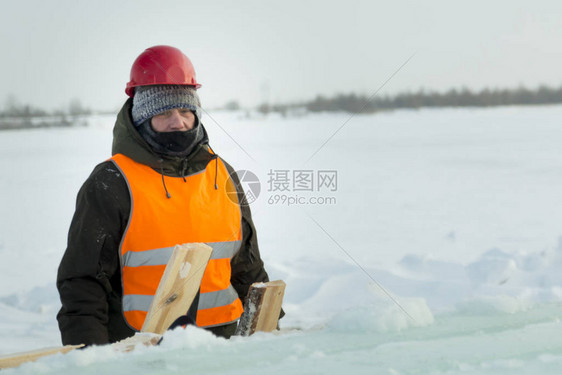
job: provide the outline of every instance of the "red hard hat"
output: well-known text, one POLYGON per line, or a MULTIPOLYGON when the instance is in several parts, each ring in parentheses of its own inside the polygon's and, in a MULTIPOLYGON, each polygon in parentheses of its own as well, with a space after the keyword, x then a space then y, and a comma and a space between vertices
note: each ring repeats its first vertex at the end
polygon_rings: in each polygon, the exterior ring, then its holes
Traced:
POLYGON ((139 86, 169 84, 194 86, 196 89, 202 86, 196 80, 195 70, 189 58, 182 53, 179 49, 169 46, 161 46, 151 47, 147 49, 137 57, 131 68, 130 81, 127 83, 125 93, 132 98, 134 92, 133 88, 139 86))

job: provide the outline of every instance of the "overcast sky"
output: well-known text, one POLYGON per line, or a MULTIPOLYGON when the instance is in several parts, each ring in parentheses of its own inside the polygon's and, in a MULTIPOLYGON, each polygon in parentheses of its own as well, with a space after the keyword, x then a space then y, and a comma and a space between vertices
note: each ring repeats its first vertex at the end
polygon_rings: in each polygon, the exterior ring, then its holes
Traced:
POLYGON ((20 102, 48 109, 64 108, 75 97, 93 109, 117 109, 126 98, 124 90, 133 60, 146 48, 161 43, 176 46, 189 56, 203 85, 199 92, 205 107, 215 107, 234 98, 247 107, 265 101, 286 102, 343 92, 372 93, 392 75, 410 56, 415 55, 385 86, 384 94, 422 88, 442 91, 454 87, 466 86, 470 88, 551 85, 562 86, 562 0, 463 1, 437 0, 415 1, 208 1, 162 1, 0 0, 1 73, 0 108, 4 106, 9 95, 14 95, 20 102))

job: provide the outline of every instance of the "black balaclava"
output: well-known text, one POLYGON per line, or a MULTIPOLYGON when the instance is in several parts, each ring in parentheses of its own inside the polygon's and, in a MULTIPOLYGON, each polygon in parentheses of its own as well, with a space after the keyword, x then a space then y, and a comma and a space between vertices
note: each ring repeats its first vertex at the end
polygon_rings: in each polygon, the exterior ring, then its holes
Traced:
POLYGON ((199 144, 208 143, 208 137, 205 129, 199 120, 195 115, 195 124, 192 129, 185 131, 162 132, 158 132, 153 129, 151 125, 151 119, 144 120, 137 128, 139 133, 143 138, 156 153, 160 155, 180 157, 185 157, 191 154, 199 144))

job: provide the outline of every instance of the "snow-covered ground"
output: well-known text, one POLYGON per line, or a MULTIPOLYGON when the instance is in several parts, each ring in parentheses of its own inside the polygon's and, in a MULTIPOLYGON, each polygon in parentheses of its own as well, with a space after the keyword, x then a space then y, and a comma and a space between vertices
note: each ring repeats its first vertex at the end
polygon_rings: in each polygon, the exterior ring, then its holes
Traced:
MULTIPOLYGON (((295 118, 244 118, 243 114, 213 113, 204 117, 213 148, 236 168, 253 171, 261 181, 261 193, 252 208, 264 261, 272 279, 284 279, 287 283, 281 335, 263 334, 226 341, 194 328, 167 333, 161 346, 118 355, 103 347, 56 355, 5 373, 95 374, 99 373, 312 374, 340 373, 359 374, 558 374, 562 365, 562 169, 562 106, 482 109, 442 109, 392 112, 375 115, 322 114, 295 118), (313 191, 296 190, 310 185, 294 179, 293 173, 313 174, 313 191), (337 185, 319 184, 318 176, 337 176, 337 185), (286 173, 289 190, 281 191, 286 173), (328 143, 323 143, 350 119, 328 143)), ((78 189, 93 167, 110 156, 113 117, 94 117, 88 127, 0 132, 0 355, 60 344, 55 315, 60 305, 54 283, 78 189)))

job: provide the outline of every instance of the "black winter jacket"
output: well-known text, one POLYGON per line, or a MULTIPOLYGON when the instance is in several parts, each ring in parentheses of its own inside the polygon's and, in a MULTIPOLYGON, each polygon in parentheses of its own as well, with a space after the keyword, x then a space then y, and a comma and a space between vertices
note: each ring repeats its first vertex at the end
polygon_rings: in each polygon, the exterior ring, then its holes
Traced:
MULTIPOLYGON (((115 342, 130 336, 136 333, 126 324, 122 310, 122 293, 119 245, 129 219, 131 201, 125 179, 110 160, 97 165, 78 193, 75 213, 70 226, 67 248, 58 270, 57 283, 62 306, 57 316, 63 344, 103 344, 115 342)), ((119 113, 114 130, 113 154, 121 153, 166 175, 175 177, 188 175, 203 170, 215 157, 208 152, 208 145, 204 142, 186 158, 168 157, 155 154, 133 126, 130 114, 132 101, 130 98, 119 113)), ((256 232, 249 207, 241 206, 243 235, 241 248, 231 261, 232 271, 231 282, 243 302, 250 284, 269 280, 260 256, 256 232)), ((240 202, 244 192, 234 173, 240 202)), ((229 173, 233 172, 232 168, 226 163, 229 173)))

